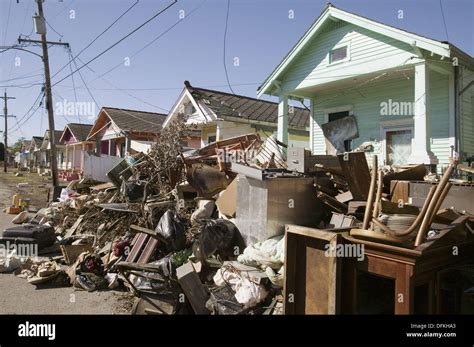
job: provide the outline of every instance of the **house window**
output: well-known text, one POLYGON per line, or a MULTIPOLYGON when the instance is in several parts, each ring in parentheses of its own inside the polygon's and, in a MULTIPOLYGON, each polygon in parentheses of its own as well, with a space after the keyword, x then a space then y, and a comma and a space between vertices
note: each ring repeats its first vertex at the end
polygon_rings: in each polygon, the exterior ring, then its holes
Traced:
POLYGON ((335 48, 330 51, 330 64, 346 60, 348 59, 348 46, 343 46, 341 47, 335 48))
MULTIPOLYGON (((329 122, 341 119, 342 118, 347 117, 350 115, 349 111, 340 111, 342 112, 338 112, 330 113, 328 115, 328 122, 329 122)), ((344 143, 344 149, 347 153, 348 152, 352 150, 352 140, 345 140, 344 143)))
POLYGON ((208 144, 216 142, 216 135, 211 135, 213 136, 208 136, 208 144))
POLYGON ((399 166, 407 164, 407 161, 410 156, 412 148, 412 139, 413 137, 411 129, 401 129, 399 130, 392 130, 386 132, 386 163, 389 165, 399 166))

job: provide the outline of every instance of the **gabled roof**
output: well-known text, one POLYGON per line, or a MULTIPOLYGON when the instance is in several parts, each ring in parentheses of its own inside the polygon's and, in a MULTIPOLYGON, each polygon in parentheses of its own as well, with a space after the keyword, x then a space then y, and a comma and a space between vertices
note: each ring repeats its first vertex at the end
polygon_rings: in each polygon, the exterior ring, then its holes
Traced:
MULTIPOLYGON (((50 131, 48 130, 46 130, 41 147, 41 150, 46 150, 48 146, 50 139, 50 131)), ((62 131, 58 130, 54 130, 53 134, 55 143, 57 145, 59 145, 59 143, 62 133, 62 131)))
MULTIPOLYGON (((218 118, 233 120, 252 121, 273 123, 277 123, 278 115, 278 103, 258 99, 246 96, 232 94, 220 91, 206 89, 192 86, 188 81, 185 81, 185 88, 184 92, 188 92, 196 102, 200 101, 216 114, 218 118)), ((289 126, 303 128, 309 126, 309 111, 303 108, 297 107, 293 107, 294 112, 288 116, 288 120, 289 126)), ((185 95, 182 92, 181 96, 185 95)))
POLYGON ((43 141, 43 137, 37 136, 33 136, 32 139, 32 144, 34 143, 35 146, 40 147, 43 141))
POLYGON ((81 142, 86 141, 88 135, 93 126, 93 125, 89 124, 71 123, 70 123, 65 126, 64 132, 63 130, 60 140, 61 142, 63 139, 64 135, 68 129, 76 140, 76 142, 81 142))
POLYGON ((167 116, 166 114, 117 108, 107 107, 103 107, 100 112, 98 117, 95 123, 92 127, 87 137, 89 139, 93 138, 98 131, 107 123, 112 122, 115 126, 121 130, 131 132, 151 133, 154 134, 161 132, 162 125, 167 116), (106 122, 104 118, 109 119, 106 122))
POLYGON ((257 90, 259 96, 265 94, 273 83, 276 82, 290 64, 317 33, 322 29, 325 22, 329 20, 341 20, 370 30, 406 43, 414 47, 428 51, 443 57, 450 58, 457 55, 462 60, 473 66, 474 64, 474 58, 467 54, 448 42, 435 40, 388 25, 350 12, 339 9, 329 3, 311 26, 262 84, 257 90))
POLYGON ((31 145, 31 141, 29 140, 23 140, 22 142, 21 151, 24 152, 25 150, 29 150, 29 149, 31 145))

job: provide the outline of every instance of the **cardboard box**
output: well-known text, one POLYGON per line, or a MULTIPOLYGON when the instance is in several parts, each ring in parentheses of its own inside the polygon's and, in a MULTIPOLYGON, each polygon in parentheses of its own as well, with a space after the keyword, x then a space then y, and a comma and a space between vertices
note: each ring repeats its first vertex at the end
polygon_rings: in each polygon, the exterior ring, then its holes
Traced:
POLYGON ((237 179, 234 179, 231 183, 226 189, 226 190, 222 192, 216 201, 216 204, 220 213, 228 217, 235 217, 236 213, 237 201, 237 179))

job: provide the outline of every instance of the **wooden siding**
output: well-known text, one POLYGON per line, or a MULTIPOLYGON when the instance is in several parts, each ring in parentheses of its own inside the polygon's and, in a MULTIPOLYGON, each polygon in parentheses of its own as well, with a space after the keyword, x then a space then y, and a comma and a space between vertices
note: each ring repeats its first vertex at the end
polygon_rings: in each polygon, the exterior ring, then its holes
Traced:
MULTIPOLYGON (((461 96, 460 103, 460 130, 461 146, 460 150, 464 158, 474 156, 474 86, 470 86, 461 96)), ((464 68, 461 71, 460 78, 462 79, 461 90, 474 80, 474 71, 464 68)))
POLYGON ((349 76, 370 72, 380 69, 384 69, 402 65, 410 57, 414 55, 412 48, 407 44, 351 24, 347 24, 341 27, 323 33, 315 37, 288 68, 281 78, 283 90, 292 90, 337 80, 349 76), (332 48, 343 44, 350 44, 350 61, 329 65, 329 53, 332 48))
MULTIPOLYGON (((382 146, 383 136, 382 128, 387 127, 413 127, 413 120, 411 116, 381 115, 381 103, 386 102, 390 99, 395 102, 414 102, 414 80, 402 77, 394 79, 383 79, 375 81, 356 90, 352 90, 340 96, 332 97, 330 93, 326 94, 319 94, 314 100, 313 129, 314 133, 313 140, 313 153, 318 154, 325 154, 324 138, 320 125, 326 123, 326 110, 337 107, 350 106, 358 124, 359 138, 353 140, 353 148, 357 147, 364 142, 376 140, 374 153, 379 155, 381 165, 383 162, 383 150, 382 146)), ((438 158, 440 165, 447 165, 449 153, 450 155, 449 138, 448 95, 448 77, 430 70, 430 98, 431 106, 430 129, 431 139, 429 143, 430 148, 438 158)))

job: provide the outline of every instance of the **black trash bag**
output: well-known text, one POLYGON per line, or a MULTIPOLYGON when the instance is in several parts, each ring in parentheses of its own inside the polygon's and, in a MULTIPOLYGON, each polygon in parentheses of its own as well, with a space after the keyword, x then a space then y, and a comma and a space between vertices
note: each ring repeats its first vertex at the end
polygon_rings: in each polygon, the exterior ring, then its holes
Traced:
POLYGON ((245 308, 242 304, 238 303, 235 297, 235 292, 231 289, 229 285, 224 285, 224 286, 212 288, 210 290, 210 297, 206 303, 206 308, 215 315, 236 315, 243 314, 250 310, 250 308, 245 308))
POLYGON ((122 184, 121 189, 121 193, 122 195, 127 197, 129 201, 135 201, 143 199, 144 193, 144 185, 139 184, 135 182, 131 182, 123 181, 122 184))
POLYGON ((223 219, 213 219, 211 220, 206 220, 197 241, 193 244, 193 252, 196 257, 202 261, 204 261, 214 254, 218 255, 224 260, 234 259, 245 249, 245 243, 237 227, 230 221, 223 219))
POLYGON ((182 220, 176 212, 171 210, 167 210, 160 219, 157 226, 154 230, 165 240, 167 251, 173 252, 181 250, 186 247, 186 243, 185 226, 186 224, 184 220, 182 220))

